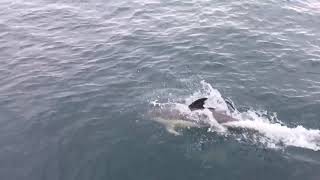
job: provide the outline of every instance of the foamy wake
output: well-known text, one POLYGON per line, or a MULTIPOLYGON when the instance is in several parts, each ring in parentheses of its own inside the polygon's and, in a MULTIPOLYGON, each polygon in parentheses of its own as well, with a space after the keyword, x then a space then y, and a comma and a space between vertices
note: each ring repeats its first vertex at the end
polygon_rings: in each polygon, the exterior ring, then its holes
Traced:
MULTIPOLYGON (((267 115, 267 112, 249 110, 245 112, 240 112, 237 110, 230 112, 226 103, 217 89, 215 89, 209 84, 204 81, 201 81, 201 88, 191 96, 185 99, 185 104, 175 103, 174 108, 182 113, 189 113, 190 117, 195 116, 200 117, 201 113, 208 117, 200 121, 208 123, 211 127, 209 130, 221 133, 226 135, 230 132, 226 129, 241 129, 245 131, 254 133, 254 135, 247 136, 243 134, 241 137, 251 142, 263 144, 269 148, 280 148, 290 146, 305 148, 316 151, 320 150, 320 130, 316 129, 308 129, 302 126, 289 127, 279 120, 274 116, 267 115), (206 97, 210 98, 206 102, 206 107, 213 107, 220 111, 225 111, 226 113, 239 120, 239 121, 228 122, 221 125, 216 121, 210 112, 205 111, 191 112, 187 107, 188 104, 201 97, 206 97)), ((195 119, 196 122, 200 120, 195 119)))

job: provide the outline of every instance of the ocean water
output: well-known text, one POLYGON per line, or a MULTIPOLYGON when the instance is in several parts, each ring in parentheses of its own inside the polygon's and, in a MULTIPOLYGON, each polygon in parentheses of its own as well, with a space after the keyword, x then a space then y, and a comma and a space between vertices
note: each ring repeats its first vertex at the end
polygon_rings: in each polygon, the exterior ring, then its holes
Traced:
POLYGON ((9 180, 135 180, 148 179, 155 180, 172 179, 267 180, 271 179, 310 180, 320 180, 320 5, 319 0, 246 0, 242 1, 228 0, 134 0, 110 1, 94 0, 88 2, 80 0, 28 0, 1 0, 0 8, 0 179, 9 180), (209 97, 209 104, 228 111, 223 100, 228 99, 234 103, 238 110, 231 115, 241 120, 227 124, 224 132, 218 131, 214 118, 208 118, 211 128, 178 128, 179 135, 172 134, 164 125, 151 119, 148 114, 155 105, 174 104, 180 112, 193 100, 204 96, 209 97))

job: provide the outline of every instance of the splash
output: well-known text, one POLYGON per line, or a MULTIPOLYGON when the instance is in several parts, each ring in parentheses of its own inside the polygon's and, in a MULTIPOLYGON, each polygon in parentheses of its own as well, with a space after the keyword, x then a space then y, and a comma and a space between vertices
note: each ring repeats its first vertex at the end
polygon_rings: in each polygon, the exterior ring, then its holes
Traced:
POLYGON ((199 83, 201 83, 201 87, 200 90, 199 90, 194 93, 189 97, 186 98, 185 102, 187 105, 200 98, 207 97, 208 97, 208 100, 206 102, 205 107, 210 107, 214 108, 219 111, 224 111, 228 114, 230 114, 230 112, 227 105, 220 92, 216 89, 215 89, 208 83, 203 80, 199 83))
MULTIPOLYGON (((320 150, 320 130, 316 129, 309 129, 300 125, 295 127, 289 127, 284 123, 278 119, 276 115, 270 115, 265 111, 261 111, 249 110, 244 112, 240 112, 236 109, 231 113, 226 102, 219 91, 215 89, 208 83, 202 80, 200 89, 185 99, 184 103, 159 103, 155 101, 153 105, 163 108, 169 104, 170 104, 170 109, 178 112, 188 118, 185 124, 186 126, 191 123, 196 124, 206 124, 210 127, 208 131, 217 132, 223 135, 227 135, 231 133, 232 129, 241 129, 242 134, 235 138, 247 140, 251 142, 264 145, 269 148, 284 148, 288 146, 291 146, 310 149, 316 151, 320 150), (188 105, 197 99, 204 97, 208 98, 204 107, 213 107, 220 111, 223 111, 234 118, 240 120, 221 124, 219 124, 215 119, 209 110, 204 110, 192 112, 188 109, 188 105), (250 132, 251 135, 247 135, 246 132, 250 132)), ((172 132, 172 124, 170 127, 172 132)), ((174 122, 173 120, 168 122, 174 122)), ((183 121, 179 121, 181 124, 183 121)))

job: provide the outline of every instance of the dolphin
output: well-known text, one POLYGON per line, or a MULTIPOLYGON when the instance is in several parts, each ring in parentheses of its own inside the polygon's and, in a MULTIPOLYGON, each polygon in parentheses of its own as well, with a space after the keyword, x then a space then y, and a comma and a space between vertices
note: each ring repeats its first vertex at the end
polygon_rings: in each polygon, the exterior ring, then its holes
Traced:
MULTIPOLYGON (((181 135, 176 130, 176 128, 189 128, 193 127, 202 128, 210 128, 212 124, 203 120, 206 118, 204 114, 194 117, 191 112, 199 110, 204 110, 208 109, 212 114, 215 119, 219 124, 223 126, 223 124, 229 122, 239 120, 232 117, 225 112, 215 110, 215 108, 210 108, 204 107, 205 101, 209 98, 200 98, 190 104, 186 110, 187 111, 181 111, 175 108, 173 104, 166 104, 165 106, 161 106, 152 110, 150 114, 153 120, 165 126, 168 132, 177 135, 181 135)), ((231 102, 226 101, 227 104, 234 110, 236 110, 231 102)))
MULTIPOLYGON (((191 111, 198 110, 202 110, 206 109, 210 110, 210 111, 217 122, 221 124, 233 121, 237 121, 239 120, 232 117, 225 112, 215 110, 215 108, 211 108, 211 107, 208 108, 204 107, 205 101, 209 98, 200 98, 195 101, 188 106, 191 111)), ((225 101, 234 111, 235 109, 232 103, 228 101, 225 101)))

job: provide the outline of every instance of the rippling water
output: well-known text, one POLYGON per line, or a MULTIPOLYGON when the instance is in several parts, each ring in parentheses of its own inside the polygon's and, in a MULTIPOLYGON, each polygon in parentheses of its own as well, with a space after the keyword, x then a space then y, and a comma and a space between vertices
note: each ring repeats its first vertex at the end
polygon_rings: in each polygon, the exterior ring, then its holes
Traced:
MULTIPOLYGON (((145 117, 152 101, 167 102, 183 102, 201 89, 201 81, 205 80, 225 97, 230 98, 242 112, 251 109, 277 114, 277 118, 288 128, 302 127, 307 130, 320 130, 320 3, 316 0, 264 0, 229 1, 203 0, 159 0, 109 1, 95 0, 88 2, 78 0, 68 1, 36 0, 2 0, 0 4, 0 99, 0 179, 60 180, 83 179, 228 179, 299 179, 319 180, 320 157, 318 149, 288 146, 277 150, 252 141, 245 141, 200 129, 185 129, 182 136, 175 136, 167 132, 164 127, 145 117)), ((273 131, 273 125, 270 131, 277 137, 292 131, 273 131)))

